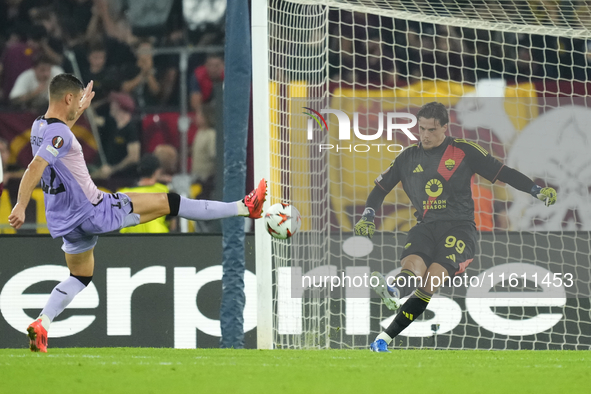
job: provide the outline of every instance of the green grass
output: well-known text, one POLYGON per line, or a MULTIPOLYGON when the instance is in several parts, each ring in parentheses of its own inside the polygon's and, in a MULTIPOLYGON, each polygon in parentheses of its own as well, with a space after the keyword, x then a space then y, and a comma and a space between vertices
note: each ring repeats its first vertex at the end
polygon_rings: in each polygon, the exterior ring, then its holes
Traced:
POLYGON ((60 393, 249 393, 394 393, 502 393, 506 394, 515 393, 585 393, 591 386, 591 353, 584 351, 464 351, 396 350, 390 354, 378 354, 360 350, 338 350, 322 351, 280 350, 270 351, 205 349, 191 350, 136 348, 84 348, 60 349, 52 348, 48 354, 34 354, 22 349, 0 349, 0 393, 60 393))

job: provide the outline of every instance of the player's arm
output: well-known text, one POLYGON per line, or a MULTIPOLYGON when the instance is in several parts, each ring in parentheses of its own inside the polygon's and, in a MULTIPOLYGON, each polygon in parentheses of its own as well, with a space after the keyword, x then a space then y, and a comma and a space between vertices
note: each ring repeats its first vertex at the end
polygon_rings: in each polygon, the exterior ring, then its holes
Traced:
POLYGON ((473 171, 493 183, 498 180, 508 184, 516 189, 530 194, 534 197, 545 202, 546 207, 552 205, 557 201, 556 191, 549 187, 543 188, 537 185, 528 177, 522 173, 510 167, 504 165, 476 143, 463 140, 456 140, 459 144, 460 148, 466 153, 466 158, 473 171))
POLYGON ((8 218, 10 225, 16 229, 19 229, 25 221, 25 210, 30 200, 33 191, 41 179, 43 172, 49 163, 43 158, 37 155, 31 162, 24 174, 19 187, 17 202, 8 218))
POLYGON ((516 189, 530 194, 534 197, 544 202, 546 206, 549 206, 555 204, 557 200, 557 194, 554 188, 548 187, 543 188, 533 182, 529 177, 518 171, 507 166, 503 166, 499 173, 498 180, 508 184, 516 189))
POLYGON ((354 225, 354 231, 356 235, 363 236, 372 237, 375 231, 375 223, 374 225, 375 212, 381 207, 386 196, 399 182, 400 180, 399 170, 395 160, 374 182, 375 186, 368 196, 365 209, 360 220, 354 225))
POLYGON ((95 93, 92 89, 93 87, 93 81, 90 81, 84 90, 80 102, 79 107, 77 111, 74 119, 67 122, 67 126, 71 129, 75 124, 79 118, 90 105, 93 97, 94 97, 95 93))

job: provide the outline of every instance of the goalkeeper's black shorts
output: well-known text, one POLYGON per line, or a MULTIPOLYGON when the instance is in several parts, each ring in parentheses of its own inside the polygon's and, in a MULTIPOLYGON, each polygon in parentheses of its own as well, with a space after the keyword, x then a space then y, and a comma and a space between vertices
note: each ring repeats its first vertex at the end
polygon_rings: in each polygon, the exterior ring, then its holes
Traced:
POLYGON ((411 255, 420 255, 428 267, 434 262, 438 263, 446 268, 450 277, 461 274, 472 261, 475 254, 477 237, 477 232, 474 222, 468 221, 439 221, 427 223, 419 223, 409 231, 401 258, 411 255))

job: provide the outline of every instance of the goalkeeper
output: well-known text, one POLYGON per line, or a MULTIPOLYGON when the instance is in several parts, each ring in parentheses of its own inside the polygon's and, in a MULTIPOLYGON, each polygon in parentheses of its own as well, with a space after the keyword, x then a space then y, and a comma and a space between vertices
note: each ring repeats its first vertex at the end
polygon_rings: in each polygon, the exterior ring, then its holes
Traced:
POLYGON ((430 279, 434 277, 453 277, 464 272, 475 254, 477 234, 474 219, 474 205, 471 193, 471 177, 476 173, 493 183, 497 180, 504 182, 545 202, 546 206, 553 205, 557 201, 556 191, 551 187, 541 188, 525 175, 502 164, 476 143, 446 136, 449 119, 447 109, 440 103, 432 102, 423 106, 417 114, 420 140, 420 144, 406 148, 375 181, 375 186, 368 197, 362 218, 355 224, 355 235, 371 237, 375 230, 374 219, 376 210, 381 206, 386 195, 400 182, 416 210, 417 224, 409 232, 401 258, 402 270, 390 287, 383 275, 377 272, 371 274, 379 279, 375 289, 390 310, 399 310, 394 320, 386 330, 377 336, 370 349, 377 352, 388 352, 388 346, 394 338, 424 312, 433 294, 442 283, 430 279), (400 308, 400 299, 410 295, 409 299, 400 308))

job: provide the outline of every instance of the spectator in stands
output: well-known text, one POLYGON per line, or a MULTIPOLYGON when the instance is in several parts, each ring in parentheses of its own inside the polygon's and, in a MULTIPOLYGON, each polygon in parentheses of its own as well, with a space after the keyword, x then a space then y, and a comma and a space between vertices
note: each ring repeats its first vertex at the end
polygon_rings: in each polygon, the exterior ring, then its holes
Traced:
POLYGON ((125 16, 124 10, 125 4, 120 1, 98 0, 94 0, 93 14, 86 33, 88 39, 93 39, 104 34, 110 38, 129 45, 134 45, 138 38, 133 36, 129 22, 125 16))
POLYGON ((162 168, 162 172, 159 177, 158 181, 164 184, 171 184, 173 176, 177 173, 178 163, 178 152, 176 148, 171 145, 165 144, 159 144, 154 150, 153 154, 159 159, 162 168))
POLYGON ((132 28, 133 33, 138 36, 165 36, 166 24, 173 7, 174 0, 144 0, 140 1, 127 1, 125 14, 132 28))
POLYGON ((367 56, 362 67, 368 71, 362 70, 359 80, 372 87, 377 88, 381 86, 395 87, 397 84, 397 76, 396 67, 391 48, 380 42, 380 36, 372 36, 367 43, 367 56))
POLYGON ((225 34, 225 22, 226 0, 183 0, 183 11, 189 30, 189 38, 191 42, 198 46, 215 45, 220 45, 223 43, 225 34))
POLYGON ((142 39, 138 45, 136 52, 137 64, 130 65, 123 70, 123 75, 124 81, 122 85, 122 91, 133 94, 141 108, 148 106, 152 106, 165 104, 170 98, 172 91, 173 83, 177 76, 176 70, 173 66, 161 64, 157 67, 152 54, 153 47, 150 39, 142 39), (170 77, 171 70, 173 74, 171 81, 170 77))
POLYGON ((134 178, 136 175, 137 165, 140 158, 140 147, 138 126, 132 118, 135 108, 135 104, 132 97, 125 93, 116 93, 114 92, 110 94, 110 115, 106 120, 104 125, 101 129, 101 139, 107 160, 107 164, 103 164, 99 171, 93 174, 94 177, 101 178, 117 177, 120 178, 134 178))
POLYGON ((23 175, 25 170, 19 167, 18 165, 9 163, 11 155, 9 143, 1 137, 0 140, 0 153, 1 159, 0 166, 3 172, 4 176, 4 184, 6 188, 11 179, 15 179, 19 180, 23 175))
POLYGON ((462 57, 463 47, 461 37, 456 29, 456 28, 444 25, 436 25, 435 52, 435 58, 438 69, 437 72, 442 74, 452 81, 463 82, 462 68, 462 57))
POLYGON ((9 95, 9 98, 12 104, 30 110, 37 111, 41 110, 49 104, 49 95, 48 86, 51 79, 57 75, 64 72, 59 66, 55 66, 50 59, 44 56, 40 56, 35 60, 33 68, 25 71, 18 77, 9 95))
POLYGON ((214 112, 208 105, 204 105, 203 110, 195 114, 195 118, 198 129, 197 133, 193 141, 192 150, 192 165, 191 174, 194 180, 200 182, 203 186, 204 190, 213 188, 213 184, 215 175, 216 153, 216 132, 214 118, 214 112))
POLYGON ((9 37, 13 32, 16 26, 23 23, 20 20, 19 4, 19 0, 15 0, 11 1, 0 1, 0 38, 9 37))
POLYGON ((42 53, 42 45, 46 32, 42 26, 26 26, 20 25, 14 31, 10 41, 7 44, 1 56, 2 74, 0 84, 2 88, 3 98, 7 100, 17 78, 25 71, 33 67, 35 58, 39 57, 42 53))
POLYGON ((93 88, 95 92, 95 96, 93 104, 95 108, 102 106, 108 100, 108 96, 110 92, 116 89, 117 85, 117 72, 116 67, 107 67, 107 51, 103 41, 94 41, 88 44, 88 53, 87 58, 88 64, 80 65, 82 80, 86 82, 93 80, 94 82, 93 88))
MULTIPOLYGON (((154 154, 146 154, 141 160, 138 167, 139 181, 135 187, 123 188, 118 192, 127 193, 168 193, 169 189, 166 185, 159 183, 158 180, 162 172, 159 160, 154 154)), ((169 233, 169 226, 165 216, 161 217, 146 223, 121 229, 120 233, 169 233)))
POLYGON ((196 113, 200 113, 202 110, 202 104, 208 102, 212 99, 213 93, 214 83, 223 81, 224 77, 224 62, 222 54, 210 54, 207 58, 205 64, 196 68, 191 76, 190 89, 190 101, 192 109, 196 113))
POLYGON ((80 37, 85 35, 90 23, 92 16, 93 0, 55 0, 54 6, 62 27, 67 27, 70 37, 80 37))
POLYGON ((64 50, 63 37, 63 32, 58 20, 56 13, 50 8, 35 8, 34 18, 35 24, 43 26, 46 32, 45 38, 41 40, 41 48, 45 54, 53 60, 55 64, 62 65, 64 64, 64 59, 63 54, 64 50))

